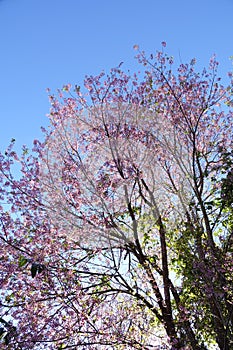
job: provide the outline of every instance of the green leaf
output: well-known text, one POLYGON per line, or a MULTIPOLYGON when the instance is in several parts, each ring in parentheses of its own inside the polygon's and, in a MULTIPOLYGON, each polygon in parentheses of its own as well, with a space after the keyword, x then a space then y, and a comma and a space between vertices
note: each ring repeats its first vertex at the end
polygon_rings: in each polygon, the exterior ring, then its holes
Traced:
POLYGON ((28 259, 23 256, 20 256, 19 258, 18 265, 19 267, 23 267, 24 266, 28 263, 28 259))

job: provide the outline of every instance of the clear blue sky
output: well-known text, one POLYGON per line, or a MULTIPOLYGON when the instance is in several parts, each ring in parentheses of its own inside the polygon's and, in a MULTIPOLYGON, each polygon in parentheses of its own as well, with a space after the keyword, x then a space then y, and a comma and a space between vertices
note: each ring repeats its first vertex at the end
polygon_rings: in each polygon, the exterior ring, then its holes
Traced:
POLYGON ((31 146, 33 139, 40 137, 40 126, 47 124, 46 114, 50 111, 46 90, 47 86, 54 91, 65 83, 69 83, 81 85, 85 74, 97 74, 103 69, 107 70, 123 61, 125 69, 133 71, 138 69, 134 56, 133 44, 137 44, 149 54, 161 48, 161 42, 166 40, 168 53, 184 61, 196 57, 200 66, 206 65, 211 55, 215 52, 221 64, 220 72, 223 77, 232 67, 229 57, 233 54, 233 0, 76 0, 0 0, 0 150, 4 149, 13 136, 16 140, 19 148, 23 143, 31 146))

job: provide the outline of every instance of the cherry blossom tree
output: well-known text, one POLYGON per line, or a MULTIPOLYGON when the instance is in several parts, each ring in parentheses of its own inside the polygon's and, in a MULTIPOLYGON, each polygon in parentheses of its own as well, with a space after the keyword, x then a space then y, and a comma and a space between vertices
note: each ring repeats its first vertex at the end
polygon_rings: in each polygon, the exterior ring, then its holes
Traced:
POLYGON ((218 63, 212 57, 209 67, 200 73, 195 70, 195 59, 174 69, 173 58, 164 53, 164 49, 147 58, 144 52, 139 51, 137 58, 144 68, 144 76, 126 74, 120 66, 105 74, 87 77, 84 83, 84 91, 78 86, 67 85, 55 95, 51 95, 50 127, 46 130, 43 142, 35 141, 32 153, 25 146, 21 157, 14 152, 14 140, 1 158, 1 254, 1 274, 0 335, 3 349, 189 349, 197 350, 210 349, 230 350, 233 345, 232 261, 233 233, 232 187, 233 137, 232 89, 222 86, 217 74, 218 63), (17 163, 21 168, 21 176, 15 177, 17 163))

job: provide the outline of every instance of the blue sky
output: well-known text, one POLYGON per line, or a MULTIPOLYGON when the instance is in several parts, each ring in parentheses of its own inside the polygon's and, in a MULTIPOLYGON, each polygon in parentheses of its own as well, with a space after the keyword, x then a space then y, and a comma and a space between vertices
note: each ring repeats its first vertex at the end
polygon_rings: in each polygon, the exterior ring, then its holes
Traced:
POLYGON ((0 150, 4 150, 13 136, 17 142, 17 148, 24 144, 31 146, 33 139, 41 136, 40 126, 47 125, 46 115, 49 111, 49 105, 46 91, 48 87, 53 91, 67 83, 82 85, 83 78, 87 74, 96 74, 103 70, 108 70, 123 61, 125 69, 138 70, 134 55, 133 45, 137 44, 149 54, 161 48, 161 41, 167 41, 167 52, 184 62, 196 56, 200 67, 207 65, 211 55, 215 52, 220 63, 220 73, 223 78, 232 67, 229 57, 233 55, 233 0, 197 0, 193 1, 183 0, 51 0, 0 0, 0 136, 0 150))

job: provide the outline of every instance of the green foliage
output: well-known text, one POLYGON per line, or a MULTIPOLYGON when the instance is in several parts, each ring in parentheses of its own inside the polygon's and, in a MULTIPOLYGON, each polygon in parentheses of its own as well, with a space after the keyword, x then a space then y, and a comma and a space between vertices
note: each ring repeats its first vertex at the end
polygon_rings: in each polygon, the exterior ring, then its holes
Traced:
POLYGON ((28 259, 21 255, 19 258, 18 263, 19 267, 21 268, 25 266, 28 262, 28 259))

